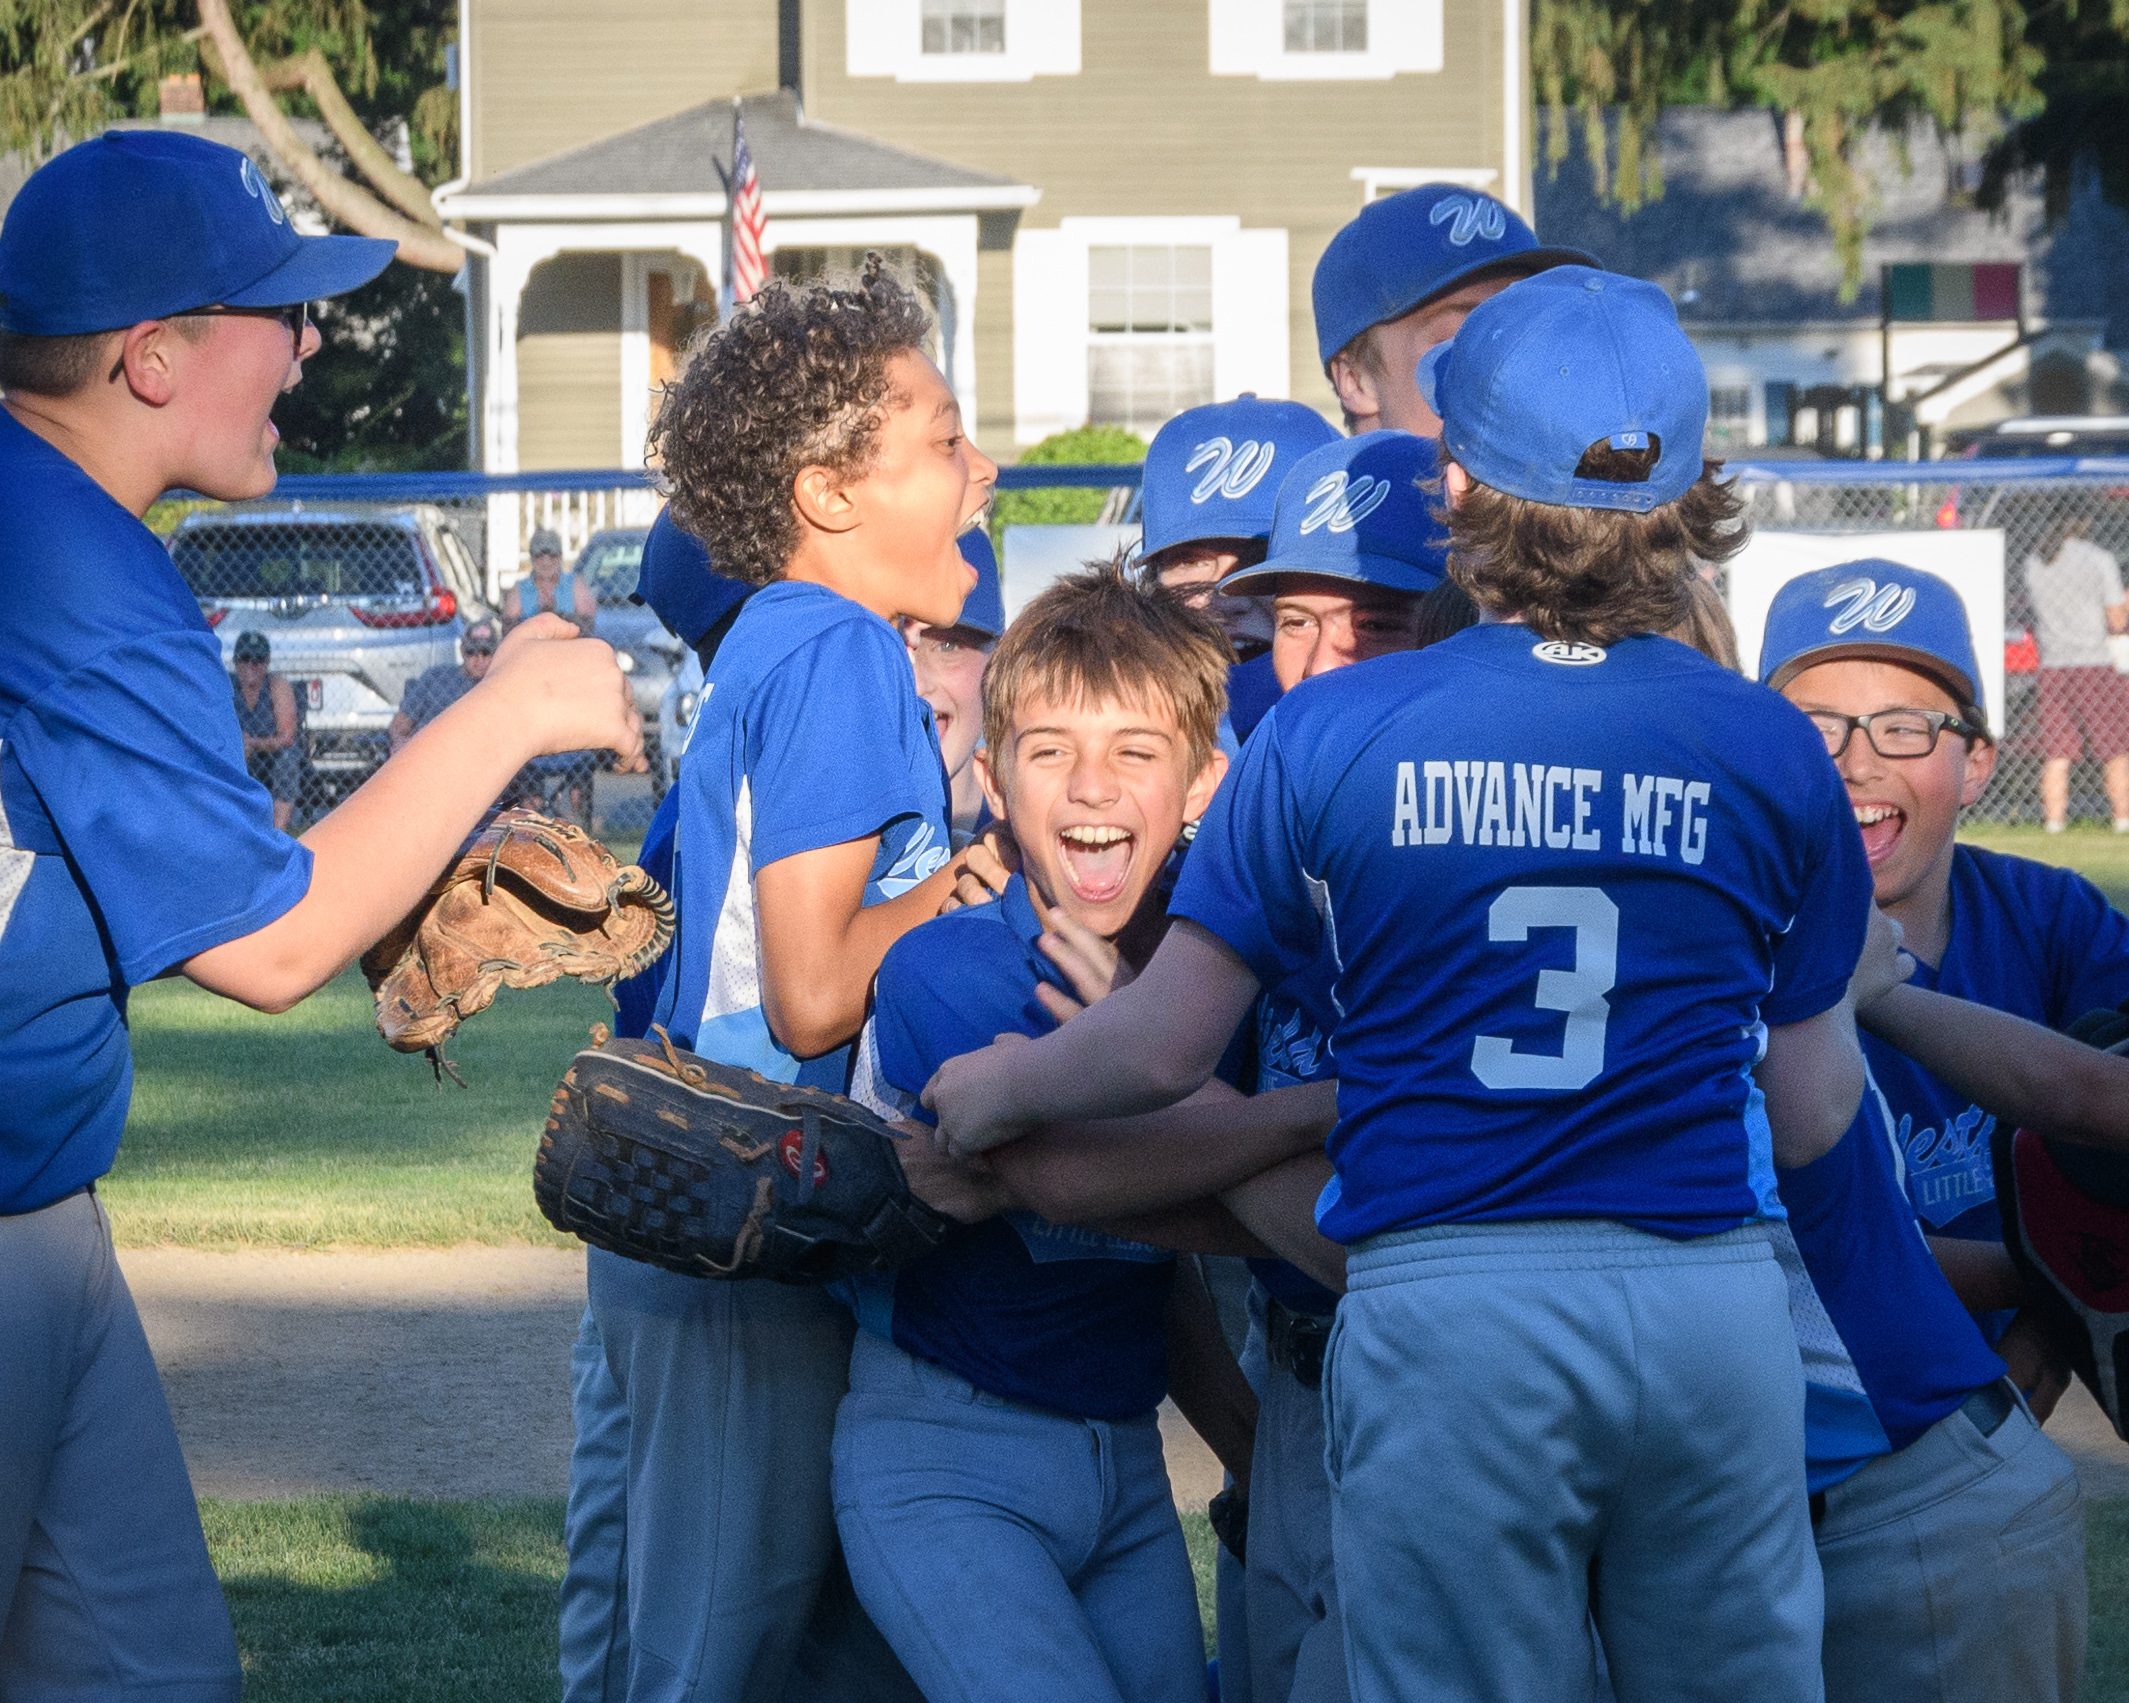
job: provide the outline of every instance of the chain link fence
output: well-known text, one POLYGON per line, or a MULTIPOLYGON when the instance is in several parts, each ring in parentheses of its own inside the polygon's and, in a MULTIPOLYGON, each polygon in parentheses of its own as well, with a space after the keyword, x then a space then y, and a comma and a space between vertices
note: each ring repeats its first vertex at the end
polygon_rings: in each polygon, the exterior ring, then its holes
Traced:
MULTIPOLYGON (((2109 794, 2107 767, 2115 759, 2115 784, 2129 798, 2129 678, 2112 672, 2071 681, 2040 650, 2028 566, 2055 562, 2067 540, 2082 538, 2120 563, 2129 560, 2129 459, 2062 458, 1991 461, 1778 463, 1735 466, 1754 533, 1856 534, 1967 533, 1983 559, 1999 559, 2003 675, 1995 778, 1966 814, 1969 821, 2031 824, 2043 820, 2043 778, 2050 760, 2067 761, 2067 815, 2106 821, 2123 813, 2109 794)), ((1967 592, 1977 638, 1995 626, 1994 612, 1967 592)), ((1897 556, 1897 543, 1879 538, 1867 553, 1897 556)), ((2095 590, 2093 618, 2105 607, 2095 590)), ((1918 550, 1917 565, 1931 565, 1918 550)))
MULTIPOLYGON (((395 717, 404 728, 428 719, 473 683, 462 640, 470 624, 525 608, 531 536, 543 528, 559 535, 566 572, 586 580, 597 602, 593 630, 617 646, 653 740, 687 658, 677 640, 628 597, 658 497, 640 474, 593 472, 490 476, 475 474, 288 476, 270 499, 241 506, 172 500, 149 515, 222 641, 255 770, 287 804, 297 831, 349 793, 389 755, 395 717), (237 680, 237 641, 252 632, 267 641, 269 673, 288 689, 237 680)), ((2081 536, 2118 560, 2129 559, 2129 459, 1915 463, 1797 462, 1732 465, 1758 534, 1970 533, 1992 562, 1999 535, 2003 683, 1998 774, 1968 816, 2005 824, 2039 822, 2050 731, 2059 756, 2067 746, 2062 726, 2042 727, 2042 673, 2024 564, 2052 557, 2065 537, 2081 536)), ((646 825, 667 769, 625 778, 599 772, 598 753, 545 761, 519 776, 512 792, 624 836, 646 825)), ((2080 749, 2068 772, 2071 817, 2110 817, 2106 763, 2129 746, 2129 676, 2107 682, 2123 706, 2119 741, 2102 713, 2077 717, 2080 749)), ((1109 491, 1104 517, 1127 523, 1136 513, 1137 466, 1049 466, 1003 469, 1004 488, 1089 487, 1109 491)), ((1840 539, 1815 541, 1826 560, 1842 560, 1840 539)))

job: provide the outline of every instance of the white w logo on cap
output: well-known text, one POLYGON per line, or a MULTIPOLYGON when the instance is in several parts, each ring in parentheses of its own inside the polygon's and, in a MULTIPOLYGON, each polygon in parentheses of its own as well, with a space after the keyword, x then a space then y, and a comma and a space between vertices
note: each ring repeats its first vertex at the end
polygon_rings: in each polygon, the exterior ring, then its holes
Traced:
POLYGON ((1467 246, 1476 238, 1498 241, 1505 232, 1505 211, 1499 204, 1489 199, 1476 199, 1461 195, 1452 195, 1437 203, 1431 211, 1429 223, 1436 226, 1454 220, 1447 239, 1453 247, 1467 246))
POLYGON ((1209 465, 1210 469, 1191 491, 1190 501, 1199 505, 1216 495, 1237 500, 1254 488, 1273 464, 1277 445, 1269 441, 1246 440, 1238 447, 1222 435, 1196 445, 1183 470, 1187 475, 1209 465))
POLYGON ((1883 633, 1898 625, 1913 608, 1916 600, 1913 589, 1890 583, 1881 589, 1873 579, 1862 578, 1842 583, 1828 594, 1821 606, 1830 609, 1845 601, 1848 606, 1830 622, 1829 632, 1834 635, 1845 634, 1859 626, 1871 633, 1883 633))
POLYGON ((1309 489, 1306 500, 1312 505, 1298 528, 1303 536, 1325 527, 1334 534, 1341 534, 1351 530, 1384 502, 1390 493, 1390 481, 1365 474, 1349 484, 1347 471, 1339 470, 1326 475, 1309 489))
POLYGON ((267 214, 275 225, 285 224, 286 216, 274 191, 259 174, 250 158, 244 157, 240 167, 240 180, 247 194, 262 201, 267 214))

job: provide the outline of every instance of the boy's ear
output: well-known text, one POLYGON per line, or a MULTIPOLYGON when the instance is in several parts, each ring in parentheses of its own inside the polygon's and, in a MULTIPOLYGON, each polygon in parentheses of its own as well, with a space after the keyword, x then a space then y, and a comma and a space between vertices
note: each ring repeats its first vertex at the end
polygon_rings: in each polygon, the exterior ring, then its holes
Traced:
POLYGON ((120 376, 138 401, 159 409, 171 401, 176 389, 173 367, 174 346, 180 341, 176 328, 161 319, 137 323, 122 332, 115 357, 121 369, 120 376))
POLYGON ((991 753, 987 745, 979 745, 973 754, 975 772, 993 817, 1000 822, 1009 822, 1010 816, 1007 796, 1001 783, 1002 777, 994 773, 991 753))
POLYGON ((1362 362, 1357 361, 1347 352, 1341 351, 1330 358, 1327 374, 1344 413, 1357 418, 1379 417, 1380 405, 1373 377, 1362 362))
POLYGON ((1448 507, 1454 510, 1468 492, 1471 482, 1468 472, 1459 464, 1453 461, 1444 461, 1441 468, 1441 479, 1448 507))
POLYGON ((793 504, 802 522, 823 531, 840 534, 854 529, 859 521, 857 507, 839 474, 824 465, 809 465, 800 470, 793 480, 793 504))
POLYGON ((1229 760, 1225 751, 1215 747, 1186 792, 1184 807, 1185 823, 1199 820, 1210 803, 1229 767, 1229 760))
POLYGON ((1998 754, 1996 745, 1989 739, 1975 739, 1966 756, 1961 799, 1962 806, 1969 806, 1975 803, 1993 776, 1998 754))

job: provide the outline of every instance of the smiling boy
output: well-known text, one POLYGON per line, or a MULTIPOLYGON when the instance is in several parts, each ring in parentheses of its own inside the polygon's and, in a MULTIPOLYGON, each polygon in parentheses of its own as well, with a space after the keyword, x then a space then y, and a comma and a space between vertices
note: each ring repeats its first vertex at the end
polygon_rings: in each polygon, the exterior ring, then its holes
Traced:
MULTIPOLYGON (((1167 1384, 1166 1322, 1174 1258, 1164 1251, 1017 1210, 958 1231, 933 1256, 857 1287, 860 1331, 834 1441, 836 1514, 859 1597, 932 1703, 1014 1698, 1076 1703, 1195 1703, 1204 1696, 1202 1647, 1189 1564, 1166 1475, 1155 1414, 1167 1384)), ((1000 642, 985 682, 986 749, 977 758, 993 811, 1013 828, 1024 863, 998 903, 959 910, 904 937, 883 962, 852 1092, 887 1116, 918 1116, 914 1097, 940 1061, 1002 1031, 1039 1035, 1055 1025, 1042 993, 1071 985, 1042 947, 1049 910, 1108 940, 1131 919, 1185 824, 1202 813, 1226 767, 1214 744, 1229 655, 1213 620, 1112 570, 1072 576, 1038 596, 1000 642)))
MULTIPOLYGON (((756 586, 717 648, 674 789, 676 940, 653 1016, 678 1043, 721 1062, 842 1092, 873 975, 889 945, 936 910, 983 846, 950 854, 942 761, 896 619, 952 628, 975 578, 956 539, 984 510, 996 469, 964 436, 955 395, 922 351, 929 328, 921 303, 871 259, 855 288, 771 286, 708 336, 664 401, 652 436, 677 524, 704 542, 719 572, 756 586)), ((709 1697, 767 1701, 781 1694, 836 1564, 827 1446, 847 1374, 850 1322, 823 1291, 697 1281, 594 1250, 587 1267, 590 1304, 610 1375, 627 1408, 626 1601, 631 1703, 709 1697)), ((905 1685, 882 1652, 880 1686, 905 1685)))
POLYGON ((930 708, 949 787, 949 826, 957 850, 990 820, 974 758, 982 740, 981 686, 990 653, 1006 624, 995 552, 986 533, 979 528, 963 533, 958 548, 977 577, 955 624, 933 625, 905 615, 900 623, 914 672, 917 694, 930 708))
MULTIPOLYGON (((1862 560, 1800 576, 1783 587, 1770 607, 1761 659, 1762 678, 1804 711, 1825 736, 1860 826, 1878 905, 1903 927, 1906 949, 1917 959, 1914 983, 2059 1029, 2088 1010, 2129 998, 2129 923, 2090 882, 2070 871, 1956 842, 1959 811, 1979 798, 1994 772, 1998 751, 1988 731, 1965 608, 1949 584, 1925 572, 1884 560, 1862 560), (1862 635, 1844 615, 1864 602, 1880 614, 1862 635)), ((2008 1290, 1989 1149, 1995 1116, 1884 1041, 1865 1035, 1866 1055, 1892 1109, 1912 1204, 1940 1251, 1963 1298, 1980 1310, 2000 1313, 1988 1333, 2000 1337, 2017 1296, 2008 1290)), ((2035 1386, 2037 1367, 2023 1326, 2000 1346, 2024 1386, 2035 1386)))

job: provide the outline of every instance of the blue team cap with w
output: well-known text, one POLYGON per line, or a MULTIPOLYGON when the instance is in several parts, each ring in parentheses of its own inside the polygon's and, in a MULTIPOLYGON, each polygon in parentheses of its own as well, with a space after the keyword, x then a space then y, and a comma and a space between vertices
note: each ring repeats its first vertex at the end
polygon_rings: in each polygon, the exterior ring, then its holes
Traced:
POLYGON ((1823 662, 1852 658, 1886 661, 1913 668, 1938 680, 1962 704, 1986 711, 1967 612, 1958 592, 1939 576, 1882 558, 1860 559, 1796 577, 1781 587, 1770 605, 1761 648, 1760 680, 1778 690, 1804 670, 1823 662))
POLYGON ((1220 590, 1247 595, 1271 593, 1281 575, 1302 574, 1347 580, 1410 593, 1422 593, 1441 583, 1447 572, 1448 531, 1434 513, 1435 497, 1421 485, 1434 479, 1439 462, 1435 440, 1387 429, 1337 441, 1299 460, 1280 486, 1268 554, 1263 562, 1222 579, 1220 590))
POLYGON ((1369 327, 1400 316, 1483 275, 1499 271, 1535 272, 1565 264, 1596 265, 1594 258, 1577 250, 1541 247, 1530 226, 1504 203, 1480 191, 1435 183, 1374 200, 1334 236, 1317 263, 1311 286, 1320 358, 1325 364, 1369 327))
POLYGON ((1263 400, 1247 393, 1231 401, 1192 408, 1171 419, 1155 436, 1144 463, 1141 551, 1148 556, 1178 545, 1225 538, 1265 539, 1271 531, 1275 498, 1286 471, 1301 457, 1337 439, 1339 433, 1313 409, 1293 401, 1263 400))
POLYGON ((994 639, 1003 633, 1006 623, 998 565, 994 549, 986 532, 979 527, 962 533, 957 543, 962 557, 977 572, 977 583, 966 599, 956 625, 974 630, 994 639))
POLYGON ((345 293, 376 277, 392 259, 396 244, 385 239, 297 234, 270 185, 245 153, 201 138, 162 130, 115 130, 67 149, 29 176, 0 224, 0 328, 27 336, 95 334, 207 306, 277 307, 345 293))
POLYGON ((641 558, 633 600, 648 606, 661 622, 690 648, 697 647, 716 622, 750 595, 753 586, 715 573, 708 551, 701 541, 679 527, 668 510, 661 512, 650 529, 641 558))
POLYGON ((1452 341, 1431 348, 1417 366, 1419 390, 1443 421, 1442 450, 1479 481, 1497 490, 1548 505, 1645 512, 1681 496, 1701 476, 1708 393, 1704 368, 1667 295, 1654 284, 1583 266, 1564 266, 1516 283, 1475 308, 1452 341), (1645 482, 1614 482, 1580 478, 1576 469, 1586 451, 1600 442, 1617 449, 1657 448, 1658 457, 1645 482))

